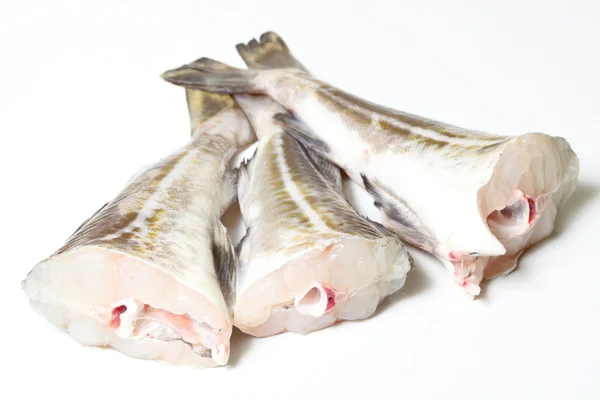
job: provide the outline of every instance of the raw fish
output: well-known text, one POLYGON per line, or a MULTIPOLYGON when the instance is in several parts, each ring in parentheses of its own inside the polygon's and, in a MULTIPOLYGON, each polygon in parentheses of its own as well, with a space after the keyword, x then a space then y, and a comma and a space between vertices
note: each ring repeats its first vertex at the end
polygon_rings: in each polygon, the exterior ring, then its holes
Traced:
POLYGON ((189 143, 161 161, 144 169, 128 182, 124 190, 83 224, 56 253, 37 265, 28 275, 23 286, 33 308, 55 325, 68 331, 82 345, 112 347, 130 356, 189 366, 213 366, 227 363, 229 355, 229 341, 232 330, 231 310, 237 261, 226 230, 219 220, 222 213, 236 198, 237 171, 227 169, 227 163, 237 149, 255 140, 246 118, 231 97, 187 90, 192 125, 192 137, 189 143))
MULTIPOLYGON (((411 259, 400 241, 384 227, 360 216, 344 198, 341 193, 342 183, 340 170, 326 160, 307 150, 275 123, 273 116, 286 110, 266 96, 235 96, 259 138, 259 143, 253 158, 240 168, 238 195, 247 233, 238 246, 240 263, 234 311, 234 324, 243 331, 256 336, 267 336, 286 331, 305 333, 329 326, 339 320, 353 320, 366 318, 372 314, 382 299, 401 288, 411 267, 411 259)), ((238 50, 250 67, 299 65, 287 48, 276 44, 262 49, 251 44, 238 46, 238 50)))
MULTIPOLYGON (((530 246, 548 236, 552 232, 557 211, 575 190, 579 169, 578 158, 564 138, 529 132, 518 137, 500 136, 457 127, 378 105, 349 94, 326 83, 299 68, 232 70, 215 69, 211 60, 202 61, 165 73, 163 77, 174 84, 225 94, 267 94, 294 115, 282 114, 277 117, 280 123, 307 147, 335 163, 371 194, 381 212, 382 222, 408 242, 437 256, 449 269, 460 286, 471 295, 479 295, 481 279, 511 272, 516 266, 519 256, 530 246)), ((284 43, 279 36, 271 32, 263 35, 257 46, 268 46, 272 43, 284 43)))

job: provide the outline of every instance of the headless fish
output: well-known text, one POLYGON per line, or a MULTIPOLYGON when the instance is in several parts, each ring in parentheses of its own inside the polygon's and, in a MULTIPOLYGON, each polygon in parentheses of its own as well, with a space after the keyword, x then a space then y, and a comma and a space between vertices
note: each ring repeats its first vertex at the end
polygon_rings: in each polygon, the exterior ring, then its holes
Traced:
MULTIPOLYGON (((353 320, 368 318, 384 298, 402 287, 411 268, 412 260, 396 236, 381 225, 368 220, 357 213, 342 195, 342 180, 339 168, 304 147, 273 120, 275 114, 285 112, 284 108, 266 96, 246 96, 234 96, 247 116, 259 139, 255 155, 240 168, 238 195, 242 215, 247 227, 247 233, 238 246, 240 268, 237 277, 236 299, 234 309, 234 324, 244 332, 257 336, 267 336, 287 331, 303 334, 330 326, 339 320, 353 320)), ((267 47, 256 47, 252 42, 247 45, 239 45, 238 49, 249 67, 300 66, 286 47, 273 43, 267 47)))
POLYGON ((192 125, 192 137, 189 143, 161 161, 144 169, 135 176, 118 195, 82 224, 59 250, 33 268, 22 283, 25 293, 36 311, 55 325, 68 331, 82 345, 111 347, 130 356, 158 360, 173 364, 197 367, 223 365, 228 362, 232 320, 231 310, 235 287, 236 256, 226 230, 219 219, 223 211, 235 200, 237 171, 227 169, 228 161, 238 148, 255 140, 246 118, 231 97, 187 90, 192 125))
MULTIPOLYGON (((575 190, 579 171, 579 160, 564 138, 538 133, 528 133, 516 137, 500 136, 462 128, 384 107, 352 95, 319 80, 300 68, 233 70, 213 69, 211 60, 205 59, 166 73, 162 76, 174 84, 226 94, 266 94, 293 114, 281 114, 276 117, 282 125, 307 147, 336 164, 370 193, 381 212, 382 222, 406 241, 437 256, 452 273, 460 286, 471 295, 479 295, 481 279, 508 273, 516 267, 519 256, 530 246, 551 234, 558 210, 575 190)), ((272 32, 262 35, 260 46, 284 42, 279 36, 272 32)))

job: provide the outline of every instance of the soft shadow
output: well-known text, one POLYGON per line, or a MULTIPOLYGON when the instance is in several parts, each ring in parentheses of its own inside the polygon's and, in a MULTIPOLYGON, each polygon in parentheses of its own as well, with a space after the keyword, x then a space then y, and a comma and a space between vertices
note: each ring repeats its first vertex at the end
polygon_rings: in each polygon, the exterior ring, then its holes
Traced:
MULTIPOLYGON (((404 285, 401 289, 384 299, 378 307, 373 316, 375 316, 392 306, 397 302, 408 297, 420 294, 426 291, 431 285, 431 280, 426 274, 420 262, 415 259, 412 270, 407 275, 406 281, 404 285)), ((424 252, 418 251, 411 248, 410 253, 414 256, 417 252, 422 253, 419 258, 426 256, 424 252)))
POLYGON ((229 236, 231 241, 234 246, 239 242, 244 235, 246 231, 245 224, 244 224, 239 205, 237 201, 229 207, 226 211, 221 218, 223 225, 227 228, 229 236))
POLYGON ((578 214, 582 212, 584 208, 594 200, 600 196, 600 187, 598 186, 587 183, 579 183, 574 193, 559 210, 555 222, 555 233, 558 235, 562 234, 567 228, 569 222, 578 214))
POLYGON ((600 197, 600 187, 585 183, 580 183, 573 194, 559 210, 555 222, 555 229, 549 236, 525 250, 519 258, 516 268, 507 275, 503 275, 487 280, 482 281, 481 286, 481 294, 475 298, 481 300, 488 300, 487 294, 489 284, 494 285, 494 281, 504 278, 514 273, 519 271, 524 259, 533 256, 538 252, 543 251, 545 247, 551 245, 563 234, 569 230, 569 225, 579 214, 583 214, 584 209, 588 205, 595 199, 600 197))
POLYGON ((230 356, 228 366, 235 367, 241 359, 243 359, 245 353, 251 349, 253 341, 257 339, 245 333, 234 327, 231 339, 230 340, 230 356))
POLYGON ((361 215, 365 216, 374 221, 380 221, 380 211, 375 207, 373 198, 361 187, 358 184, 346 177, 343 181, 343 194, 346 199, 361 215))
POLYGON ((534 244, 523 253, 514 271, 518 270, 521 260, 526 257, 539 251, 543 251, 544 247, 551 244, 569 230, 569 225, 571 225, 576 218, 585 218, 584 209, 595 199, 600 197, 600 187, 587 184, 580 184, 574 193, 558 211, 555 221, 555 229, 549 236, 534 244))

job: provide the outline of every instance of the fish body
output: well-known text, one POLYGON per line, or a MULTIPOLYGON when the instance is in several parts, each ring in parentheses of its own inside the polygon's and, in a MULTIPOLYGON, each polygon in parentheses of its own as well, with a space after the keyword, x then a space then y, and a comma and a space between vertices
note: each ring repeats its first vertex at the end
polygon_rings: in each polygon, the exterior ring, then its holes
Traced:
MULTIPOLYGON (((342 180, 339 168, 303 146, 274 121, 273 115, 285 112, 284 108, 266 96, 234 96, 247 116, 259 139, 255 155, 240 168, 238 192, 241 212, 248 231, 238 246, 240 266, 234 311, 234 324, 243 331, 258 336, 267 336, 286 331, 305 333, 329 326, 339 320, 362 319, 371 315, 383 298, 401 288, 411 267, 411 258, 395 235, 381 225, 368 220, 357 213, 342 195, 342 180)), ((239 45, 238 49, 249 67, 261 68, 277 66, 300 65, 283 44, 273 42, 261 47, 252 42, 247 45, 239 45)))
MULTIPOLYGON (((471 295, 479 294, 481 279, 513 271, 520 255, 531 245, 546 237, 552 232, 557 210, 575 190, 579 169, 578 158, 565 139, 540 133, 530 133, 515 137, 500 136, 462 128, 384 107, 352 95, 332 86, 297 68, 260 69, 220 72, 212 69, 209 62, 200 60, 192 65, 165 73, 164 78, 176 84, 227 94, 251 93, 268 95, 292 113, 276 116, 280 123, 307 147, 336 164, 370 193, 381 212, 382 222, 408 242, 437 256, 452 272, 458 283, 471 295)), ((275 33, 263 34, 265 42, 282 41, 275 33)))
POLYGON ((169 363, 190 366, 210 366, 226 364, 229 354, 229 339, 232 331, 231 310, 237 260, 226 230, 219 218, 228 205, 235 201, 237 171, 228 170, 227 164, 237 148, 254 140, 247 121, 231 97, 188 91, 193 134, 189 143, 162 160, 144 169, 129 181, 123 190, 82 225, 59 250, 33 268, 22 284, 33 308, 52 323, 66 330, 82 345, 111 347, 131 356, 159 360, 169 363))
POLYGON ((305 333, 332 325, 338 320, 366 318, 372 314, 382 299, 401 288, 411 267, 411 259, 398 239, 384 227, 368 220, 358 214, 344 198, 341 191, 341 177, 338 168, 310 153, 300 143, 260 113, 268 113, 268 107, 262 106, 260 100, 236 97, 243 109, 265 123, 273 126, 273 130, 267 131, 264 126, 253 124, 260 139, 255 155, 240 170, 238 197, 247 232, 239 246, 240 266, 234 311, 234 324, 243 331, 258 336, 267 336, 286 331, 305 333))

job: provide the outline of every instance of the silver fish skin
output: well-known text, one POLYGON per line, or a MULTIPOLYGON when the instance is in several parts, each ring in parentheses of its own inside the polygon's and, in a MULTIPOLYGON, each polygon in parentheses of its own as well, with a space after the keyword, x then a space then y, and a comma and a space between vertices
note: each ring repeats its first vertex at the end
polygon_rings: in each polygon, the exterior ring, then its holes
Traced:
MULTIPOLYGON (((437 256, 453 274, 457 282, 471 295, 479 295, 481 279, 511 272, 516 267, 518 258, 529 247, 551 234, 557 212, 575 190, 579 171, 579 160, 565 139, 540 133, 529 133, 514 137, 500 136, 462 128, 381 106, 352 95, 332 86, 297 68, 290 68, 216 71, 209 60, 202 59, 190 65, 165 73, 163 77, 174 84, 226 94, 266 94, 290 111, 294 118, 284 113, 276 118, 303 144, 336 164, 372 195, 381 213, 382 222, 405 240, 437 256)), ((284 42, 277 34, 267 33, 264 42, 284 42)))
POLYGON ((24 290, 35 310, 54 324, 66 330, 81 344, 91 346, 109 346, 131 356, 158 360, 173 364, 197 367, 224 365, 229 358, 229 341, 232 331, 232 301, 234 296, 237 259, 226 230, 218 218, 236 198, 237 171, 228 169, 228 162, 237 149, 256 140, 246 119, 231 97, 187 90, 193 136, 189 143, 162 160, 144 169, 129 181, 123 190, 82 225, 59 250, 33 268, 23 283, 24 290))
MULTIPOLYGON (((234 324, 244 332, 258 336, 267 336, 286 331, 291 331, 303 334, 329 326, 339 320, 366 318, 372 314, 381 300, 402 287, 411 268, 412 260, 396 236, 381 225, 368 220, 357 213, 342 195, 342 180, 339 168, 303 146, 274 121, 274 114, 286 112, 283 107, 266 96, 246 96, 234 96, 247 116, 259 139, 257 149, 251 160, 240 167, 238 197, 247 232, 238 246, 240 266, 234 311, 234 324)), ((245 45, 238 45, 238 50, 249 67, 261 68, 279 66, 301 66, 282 43, 271 42, 266 46, 259 46, 253 41, 245 45)))

